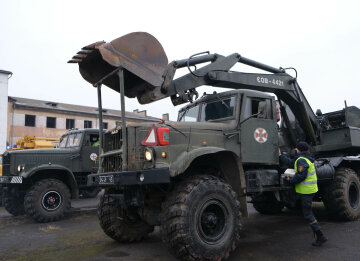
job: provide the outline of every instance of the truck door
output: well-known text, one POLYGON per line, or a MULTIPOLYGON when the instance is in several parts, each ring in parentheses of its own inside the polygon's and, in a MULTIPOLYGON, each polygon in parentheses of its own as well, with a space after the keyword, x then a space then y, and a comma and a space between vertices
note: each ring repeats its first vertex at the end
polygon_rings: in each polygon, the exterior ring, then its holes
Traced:
POLYGON ((99 134, 97 133, 86 133, 84 137, 83 143, 81 151, 81 172, 86 173, 96 172, 95 168, 99 151, 99 134))
POLYGON ((240 146, 242 161, 245 163, 260 163, 269 165, 278 163, 278 129, 276 117, 275 100, 271 98, 264 98, 243 96, 243 99, 240 130, 240 146))

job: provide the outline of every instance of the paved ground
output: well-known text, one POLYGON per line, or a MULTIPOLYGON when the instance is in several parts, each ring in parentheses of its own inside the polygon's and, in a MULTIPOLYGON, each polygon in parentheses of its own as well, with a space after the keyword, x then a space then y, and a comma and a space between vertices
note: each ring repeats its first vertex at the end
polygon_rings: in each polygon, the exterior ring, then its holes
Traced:
MULTIPOLYGON (((128 261, 170 261, 175 260, 161 242, 160 235, 157 228, 144 242, 132 244, 120 244, 107 237, 99 227, 95 209, 98 199, 78 200, 71 204, 76 208, 65 220, 44 224, 39 224, 24 216, 14 217, 9 216, 4 209, 0 206, 0 260, 12 260, 21 261, 64 260, 111 261, 115 260, 128 261)), ((279 215, 267 216, 256 213, 250 205, 250 217, 244 221, 244 227, 242 233, 242 242, 229 260, 296 260, 300 261, 307 260, 360 260, 360 246, 359 242, 360 228, 360 221, 350 222, 340 222, 326 218, 326 212, 321 204, 315 204, 314 209, 329 240, 322 248, 315 248, 310 245, 313 239, 309 229, 298 213, 287 211, 279 215)))

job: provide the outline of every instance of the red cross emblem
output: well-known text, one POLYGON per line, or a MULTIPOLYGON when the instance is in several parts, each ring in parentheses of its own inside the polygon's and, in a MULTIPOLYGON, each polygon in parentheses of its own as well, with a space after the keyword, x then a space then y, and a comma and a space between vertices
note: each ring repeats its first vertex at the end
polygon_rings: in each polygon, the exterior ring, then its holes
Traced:
POLYGON ((261 143, 265 143, 267 140, 268 136, 267 131, 263 128, 257 128, 254 132, 254 137, 257 142, 261 143))

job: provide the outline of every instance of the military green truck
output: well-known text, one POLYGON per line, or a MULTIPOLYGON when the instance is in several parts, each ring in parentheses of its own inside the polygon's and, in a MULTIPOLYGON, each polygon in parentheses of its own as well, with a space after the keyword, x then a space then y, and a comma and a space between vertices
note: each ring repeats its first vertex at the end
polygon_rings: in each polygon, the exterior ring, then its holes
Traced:
POLYGON ((255 210, 267 214, 282 212, 283 206, 296 207, 296 198, 293 188, 287 184, 282 176, 285 170, 279 163, 278 149, 291 155, 292 151, 298 141, 307 141, 315 154, 319 189, 315 200, 322 201, 332 215, 348 220, 356 220, 360 215, 360 111, 357 107, 345 105, 344 110, 323 114, 319 110, 315 115, 298 84, 297 78, 287 73, 289 69, 275 68, 244 57, 236 53, 226 56, 206 52, 169 63, 161 45, 152 35, 137 31, 107 43, 97 42, 84 47, 68 62, 78 63, 81 76, 97 88, 100 123, 102 118, 101 88, 103 84, 120 93, 121 111, 125 111, 124 96, 135 97, 143 104, 170 97, 174 105, 191 102, 179 111, 178 122, 164 122, 128 124, 123 121, 122 126, 100 136, 101 153, 98 174, 89 175, 89 185, 103 187, 105 192, 101 199, 98 212, 101 227, 108 236, 120 242, 139 241, 154 230, 154 226, 160 226, 163 241, 177 258, 184 260, 225 260, 241 241, 240 232, 243 218, 247 217, 247 198, 251 197, 255 210), (207 94, 198 100, 196 88, 203 85, 233 89, 227 92, 207 94), (238 63, 259 69, 265 73, 247 73, 230 70, 238 63), (173 77, 179 68, 187 68, 189 72, 178 78, 173 77))
POLYGON ((71 206, 70 198, 77 198, 81 195, 88 197, 95 197, 101 189, 87 186, 87 176, 91 173, 96 173, 98 167, 97 163, 99 133, 99 129, 75 129, 69 131, 60 138, 59 148, 47 149, 18 150, 5 152, 2 157, 3 165, 3 174, 0 178, 0 185, 3 191, 3 203, 6 210, 11 214, 15 216, 26 214, 39 222, 48 222, 61 219, 69 210, 71 206))

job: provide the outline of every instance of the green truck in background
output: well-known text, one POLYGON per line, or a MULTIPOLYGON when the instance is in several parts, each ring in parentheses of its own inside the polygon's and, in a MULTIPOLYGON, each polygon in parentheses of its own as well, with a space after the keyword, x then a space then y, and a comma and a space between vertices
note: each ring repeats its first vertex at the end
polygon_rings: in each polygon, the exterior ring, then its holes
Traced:
POLYGON ((291 69, 275 68, 244 57, 236 53, 226 56, 206 52, 194 55, 187 59, 168 62, 165 52, 159 42, 150 34, 138 32, 123 36, 108 43, 98 42, 84 47, 69 62, 78 64, 81 75, 98 89, 99 117, 100 125, 102 121, 101 88, 103 84, 120 93, 121 97, 121 112, 125 112, 124 96, 135 97, 144 105, 170 96, 174 105, 191 102, 179 111, 178 122, 163 122, 128 124, 123 120, 122 126, 99 136, 101 149, 99 173, 89 175, 88 185, 104 188, 105 192, 101 199, 98 212, 101 227, 108 236, 120 242, 131 242, 140 240, 153 231, 154 226, 160 226, 163 241, 175 256, 183 260, 225 260, 241 241, 240 232, 243 218, 247 217, 247 197, 251 197, 255 209, 262 213, 269 214, 281 212, 284 206, 296 207, 296 199, 294 189, 286 183, 282 175, 285 170, 279 163, 278 149, 291 155, 292 150, 298 141, 306 141, 311 145, 316 161, 319 191, 316 196, 316 201, 323 201, 330 214, 346 220, 356 220, 360 215, 360 110, 354 106, 346 106, 341 110, 324 114, 319 111, 314 113, 298 85, 297 79, 286 72, 291 69), (198 100, 196 88, 204 85, 232 89, 226 92, 207 94, 198 100), (238 63, 261 69, 265 73, 247 73, 230 70, 238 63), (187 68, 190 72, 175 79, 175 72, 181 68, 187 68), (203 67, 195 67, 205 63, 203 67))
POLYGON ((99 138, 99 129, 85 129, 79 130, 75 129, 69 131, 61 137, 59 147, 60 148, 44 149, 18 150, 8 151, 2 155, 3 171, 2 176, 0 176, 0 186, 3 192, 3 204, 6 210, 11 214, 15 216, 26 214, 38 222, 48 222, 61 219, 69 210, 71 206, 70 198, 78 198, 80 194, 86 197, 95 197, 101 188, 87 187, 87 176, 91 173, 96 173, 98 165, 96 160, 99 152, 98 142, 99 138))

